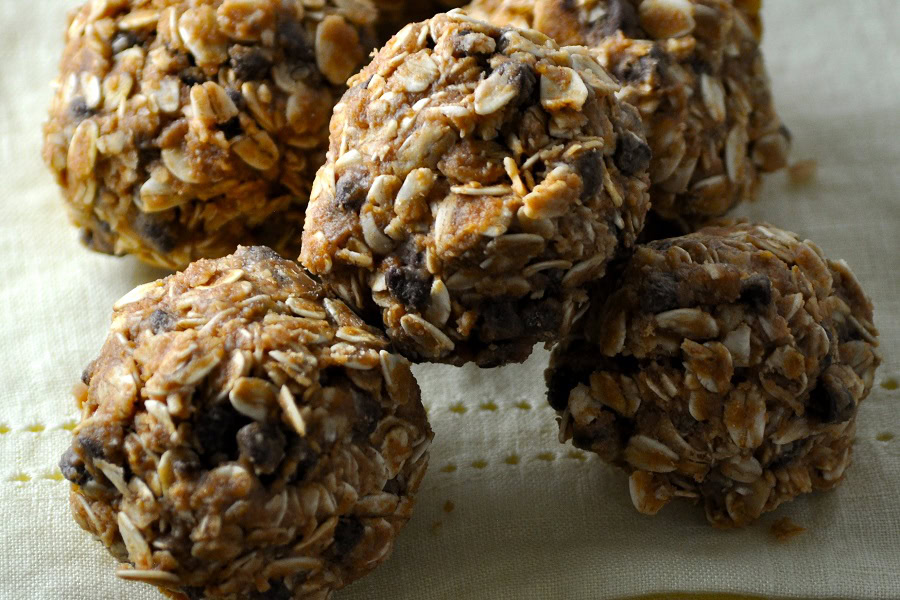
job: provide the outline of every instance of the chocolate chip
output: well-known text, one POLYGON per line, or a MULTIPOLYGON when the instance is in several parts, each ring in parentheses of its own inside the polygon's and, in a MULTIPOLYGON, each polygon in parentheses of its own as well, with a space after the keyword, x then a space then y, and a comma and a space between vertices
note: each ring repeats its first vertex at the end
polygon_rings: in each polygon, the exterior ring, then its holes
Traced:
POLYGON ((522 105, 530 101, 537 87, 537 78, 531 66, 527 64, 515 61, 509 61, 500 65, 496 70, 500 73, 506 75, 511 85, 515 87, 518 91, 516 97, 516 105, 522 105))
POLYGON ((615 153, 613 157, 615 163, 621 172, 627 175, 632 175, 640 172, 646 170, 649 165, 651 154, 651 150, 648 144, 636 134, 631 131, 627 131, 619 136, 615 153))
POLYGON ((70 447, 62 456, 59 462, 59 467, 62 473, 63 477, 73 483, 78 484, 82 484, 87 477, 87 472, 83 461, 77 453, 70 447))
POLYGON ((627 436, 621 429, 614 414, 608 410, 602 410, 596 417, 588 423, 580 425, 573 421, 573 435, 572 442, 576 447, 596 453, 605 461, 612 462, 617 458, 624 446, 627 436))
POLYGON ((246 101, 242 92, 237 89, 233 87, 226 87, 226 93, 239 110, 243 110, 246 106, 246 101))
POLYGON ((522 311, 522 319, 525 329, 529 334, 538 335, 547 332, 557 332, 561 329, 563 308, 560 302, 552 299, 548 299, 536 305, 530 304, 525 307, 522 311))
POLYGON ((263 424, 255 422, 241 428, 236 435, 240 456, 247 459, 257 468, 259 472, 269 474, 275 471, 284 457, 286 440, 284 435, 279 427, 271 424, 263 424))
POLYGON ((183 594, 187 596, 188 600, 205 600, 204 588, 198 587, 185 587, 181 589, 183 594))
POLYGON ((602 178, 602 168, 601 163, 603 159, 602 151, 594 149, 581 155, 575 162, 575 168, 582 178, 582 188, 581 199, 586 200, 598 194, 603 187, 602 178))
POLYGON ((111 48, 114 54, 117 54, 127 49, 135 46, 141 43, 141 39, 132 32, 120 31, 113 38, 111 44, 111 48))
POLYGON ((309 442, 305 438, 294 437, 288 452, 288 457, 285 463, 289 463, 293 470, 293 473, 284 473, 290 482, 295 483, 304 480, 311 470, 314 468, 318 461, 318 455, 309 442))
POLYGON ((817 385, 810 393, 807 403, 807 412, 814 418, 822 423, 842 423, 852 418, 856 412, 857 406, 852 394, 843 383, 838 375, 830 373, 833 367, 825 371, 817 385))
POLYGON ((383 488, 383 492, 399 496, 404 494, 406 490, 406 485, 404 481, 400 478, 400 475, 386 482, 383 488))
POLYGON ((431 278, 424 270, 413 267, 396 267, 392 266, 388 270, 385 277, 387 287, 392 296, 402 302, 405 306, 414 310, 420 310, 424 308, 430 298, 431 278))
POLYGON ((772 301, 772 287, 771 280, 766 276, 762 274, 755 274, 746 279, 741 282, 740 295, 740 302, 752 307, 757 310, 761 310, 768 306, 772 301))
POLYGON ((234 45, 228 51, 230 58, 230 64, 235 73, 236 78, 244 81, 265 79, 272 65, 272 61, 263 49, 255 46, 234 45))
POLYGON ((222 453, 228 458, 237 456, 237 444, 236 435, 245 422, 244 418, 236 412, 228 402, 223 402, 214 405, 199 413, 195 418, 194 435, 202 456, 210 458, 222 453))
POLYGON ((607 0, 606 13, 602 19, 599 28, 599 32, 602 37, 614 35, 617 31, 621 30, 628 34, 634 31, 638 25, 638 20, 636 12, 633 5, 627 0, 607 0))
POLYGON ((335 554, 339 559, 349 554, 359 543, 363 538, 365 527, 358 518, 345 516, 340 518, 334 532, 334 541, 333 546, 335 554))
POLYGON ((265 592, 256 592, 251 596, 252 600, 292 600, 294 597, 292 592, 287 587, 283 581, 279 580, 274 582, 270 581, 271 588, 265 592))
POLYGON ((697 56, 694 56, 689 63, 694 72, 699 75, 705 74, 710 75, 714 72, 710 64, 706 61, 697 56))
POLYGON ((82 97, 76 97, 71 102, 69 106, 69 112, 73 120, 79 122, 91 117, 96 114, 95 110, 88 107, 84 98, 82 97))
POLYGON ((86 432, 77 435, 76 442, 87 456, 90 458, 105 458, 105 450, 103 441, 86 432))
POLYGON ((639 292, 640 298, 641 310, 646 313, 655 314, 679 308, 678 293, 678 286, 675 276, 671 273, 662 273, 654 272, 643 279, 639 292))
POLYGON ((185 451, 178 454, 172 463, 173 469, 177 475, 185 478, 189 478, 196 474, 200 471, 202 466, 198 457, 192 451, 185 451))
POLYGON ((277 27, 278 40, 285 53, 286 58, 290 61, 308 63, 315 63, 316 58, 314 45, 306 31, 299 21, 294 18, 279 19, 277 27))
POLYGON ((163 254, 173 251, 177 245, 174 225, 168 220, 169 215, 165 215, 161 213, 145 213, 141 211, 136 211, 132 219, 132 227, 137 234, 152 247, 163 254))
POLYGON ((175 317, 169 313, 161 309, 157 309, 150 315, 149 320, 151 331, 155 334, 170 331, 174 328, 177 321, 175 317))
POLYGON ((233 117, 233 118, 224 123, 219 126, 220 131, 222 131, 227 139, 232 139, 244 132, 243 130, 238 117, 233 117))
POLYGON ((184 68, 179 74, 179 78, 185 85, 191 86, 201 84, 207 81, 206 75, 200 67, 193 66, 184 68))
POLYGON ((357 434, 367 437, 374 432, 382 416, 382 409, 380 403, 369 395, 354 388, 352 391, 357 420, 354 424, 354 430, 357 434))
POLYGON ((369 186, 369 179, 366 173, 363 169, 351 169, 346 172, 338 179, 336 187, 336 202, 344 211, 354 211, 358 210, 366 198, 369 186))
POLYGON ((488 343, 497 341, 510 340, 522 336, 525 330, 525 325, 517 313, 515 307, 512 302, 496 302, 490 304, 482 311, 479 335, 481 340, 488 343))
POLYGON ((91 380, 96 363, 96 361, 92 361, 83 369, 81 376, 81 380, 85 385, 89 385, 91 380))
POLYGON ((568 367, 560 367, 548 372, 550 373, 547 383, 547 396, 548 402, 554 410, 561 411, 565 409, 568 404, 569 396, 572 389, 574 389, 583 377, 582 373, 568 367))

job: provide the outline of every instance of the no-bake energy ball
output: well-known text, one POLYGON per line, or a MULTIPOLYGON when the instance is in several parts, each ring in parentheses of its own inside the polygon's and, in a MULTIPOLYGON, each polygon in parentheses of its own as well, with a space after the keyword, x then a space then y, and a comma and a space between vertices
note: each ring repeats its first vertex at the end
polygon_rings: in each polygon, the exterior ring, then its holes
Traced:
POLYGON ((475 0, 469 9, 472 14, 500 25, 529 26, 555 38, 561 44, 590 45, 601 63, 623 83, 619 97, 637 107, 643 117, 653 155, 651 169, 653 211, 661 217, 683 223, 688 229, 707 219, 724 214, 739 203, 755 199, 761 172, 775 171, 786 165, 790 137, 775 112, 760 46, 760 0, 526 0, 475 0))
POLYGON ((87 367, 77 399, 83 416, 59 465, 72 486, 70 502, 76 522, 99 538, 123 564, 118 577, 157 585, 179 600, 305 599, 322 598, 370 571, 390 555, 396 535, 410 517, 415 495, 425 471, 432 436, 408 362, 388 351, 385 337, 365 325, 340 301, 323 296, 320 286, 294 262, 283 260, 266 247, 242 248, 227 258, 197 261, 182 273, 137 288, 116 304, 111 332, 98 358, 87 367))
POLYGON ((345 82, 364 62, 374 40, 375 7, 370 0, 301 2, 270 0, 93 0, 74 13, 68 28, 58 84, 45 129, 44 159, 60 183, 72 221, 82 230, 83 240, 93 250, 119 255, 132 254, 151 264, 181 269, 196 258, 224 256, 241 244, 264 243, 295 256, 313 177, 325 159, 331 110, 346 88, 345 82))
POLYGON ((828 260, 816 245, 771 226, 742 223, 705 228, 692 235, 655 242, 639 248, 626 267, 616 292, 594 304, 572 336, 555 349, 548 374, 550 404, 560 413, 561 437, 628 471, 631 498, 638 511, 652 515, 674 498, 688 498, 704 504, 709 522, 718 527, 742 526, 800 494, 833 488, 841 482, 851 458, 858 406, 869 392, 879 360, 872 305, 845 262, 828 260))
POLYGON ((587 300, 584 285, 603 276, 609 261, 631 246, 641 229, 648 206, 648 166, 650 155, 636 110, 614 99, 619 86, 584 48, 561 48, 538 31, 496 28, 455 11, 403 29, 350 84, 332 119, 329 160, 318 173, 307 215, 301 260, 354 307, 381 312, 388 334, 408 358, 489 366, 526 359, 536 341, 557 340, 587 300))

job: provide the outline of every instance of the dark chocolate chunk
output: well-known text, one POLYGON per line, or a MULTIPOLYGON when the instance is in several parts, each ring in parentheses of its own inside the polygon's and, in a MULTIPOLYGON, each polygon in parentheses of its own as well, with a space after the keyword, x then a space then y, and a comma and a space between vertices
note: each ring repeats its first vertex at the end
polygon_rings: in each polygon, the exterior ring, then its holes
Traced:
POLYGON ((246 106, 246 101, 241 91, 233 87, 226 87, 226 93, 239 110, 243 110, 246 106))
POLYGON ((604 409, 591 423, 580 425, 573 421, 573 433, 572 442, 576 447, 596 453, 605 461, 612 462, 616 460, 625 445, 625 437, 613 412, 604 409))
POLYGON ((616 149, 613 158, 616 165, 625 175, 633 175, 642 171, 646 170, 649 165, 651 157, 651 150, 648 144, 636 134, 630 131, 625 131, 619 137, 616 149))
POLYGON ((492 342, 515 339, 523 335, 525 327, 512 302, 496 302, 487 305, 482 312, 479 330, 479 336, 481 340, 488 343, 492 342))
POLYGON ((746 279, 741 282, 740 301, 745 304, 752 307, 757 310, 761 310, 768 306, 772 301, 772 287, 771 280, 766 276, 762 274, 755 274, 746 279))
POLYGON ((288 458, 285 462, 293 465, 293 473, 287 473, 285 474, 289 481, 293 483, 304 480, 318 462, 318 455, 306 439, 298 437, 294 437, 288 452, 288 458))
POLYGON ((640 291, 640 298, 641 310, 646 313, 655 314, 675 309, 679 307, 677 284, 675 276, 671 273, 663 273, 653 272, 642 281, 640 291))
POLYGON ((183 478, 190 478, 199 472, 202 466, 197 456, 193 452, 187 451, 178 454, 172 463, 173 469, 177 475, 183 478))
POLYGON ((277 27, 278 40, 285 53, 287 60, 295 62, 314 64, 316 59, 314 44, 304 27, 294 18, 280 18, 277 27))
POLYGON ((832 367, 825 371, 817 385, 810 393, 807 403, 807 410, 811 416, 822 423, 842 423, 852 418, 856 412, 857 406, 852 394, 843 383, 840 377, 829 372, 835 367, 832 367))
POLYGON ((550 371, 550 376, 547 382, 547 396, 548 402, 554 410, 561 411, 567 407, 571 390, 583 379, 583 374, 570 368, 561 366, 550 371))
POLYGON ((382 409, 380 403, 369 395, 353 388, 353 400, 357 416, 357 420, 354 424, 354 431, 358 434, 366 437, 373 433, 382 416, 382 409))
POLYGON ((194 66, 184 68, 179 74, 179 78, 186 85, 191 86, 201 84, 207 81, 207 76, 201 68, 194 66))
POLYGON ((354 211, 358 210, 365 200, 368 193, 369 183, 369 179, 362 169, 351 169, 346 172, 338 179, 336 187, 336 202, 343 210, 350 211, 354 211))
POLYGON ((581 199, 586 200, 599 194, 603 188, 602 169, 603 153, 599 150, 595 149, 580 155, 576 162, 575 166, 582 179, 582 188, 581 199))
POLYGON ((81 380, 85 385, 89 385, 91 380, 96 363, 96 361, 92 361, 83 369, 81 376, 81 380))
POLYGON ((59 462, 59 467, 63 476, 66 479, 75 484, 82 484, 88 475, 83 461, 77 453, 70 447, 62 456, 59 462))
POLYGON ((219 128, 229 140, 241 134, 243 131, 238 117, 234 117, 221 125, 220 124, 219 128))
POLYGON ((172 225, 162 213, 147 213, 140 211, 135 212, 132 222, 132 226, 136 233, 153 248, 161 253, 165 254, 174 250, 177 245, 175 233, 172 225))
POLYGON ((205 600, 204 588, 198 587, 186 587, 181 589, 182 593, 187 596, 188 600, 205 600))
POLYGON ((257 468, 259 472, 269 474, 275 472, 285 455, 285 437, 280 428, 274 425, 255 422, 241 428, 237 434, 237 441, 240 455, 248 460, 257 468))
POLYGON ((614 35, 617 31, 621 30, 629 36, 638 26, 638 18, 633 5, 627 0, 607 0, 606 13, 602 19, 599 28, 599 32, 602 37, 614 35))
POLYGON ((253 80, 260 80, 266 78, 272 65, 272 61, 264 50, 255 46, 234 45, 229 50, 230 59, 229 63, 234 71, 237 78, 244 81, 253 80))
POLYGON ((429 300, 431 284, 430 276, 423 270, 416 267, 390 267, 386 274, 386 285, 392 296, 402 302, 406 307, 416 310, 422 310, 429 300))
POLYGON ((509 61, 500 65, 497 69, 498 72, 507 76, 511 85, 517 88, 516 105, 522 105, 530 101, 537 87, 537 78, 531 66, 524 63, 513 61, 509 61))
POLYGON ((524 324, 526 332, 533 335, 539 335, 546 332, 558 332, 562 325, 563 307, 559 301, 552 299, 548 299, 536 305, 528 304, 522 311, 522 320, 524 324))
POLYGON ((222 453, 227 457, 237 457, 237 433, 245 423, 245 419, 226 401, 213 405, 195 416, 194 435, 202 456, 210 458, 222 453))
POLYGON ((398 476, 386 482, 383 488, 383 492, 398 495, 404 494, 406 490, 406 486, 405 482, 401 478, 399 474, 398 476))
POLYGON ((294 597, 293 593, 290 591, 282 580, 270 581, 271 588, 265 592, 256 592, 251 596, 252 600, 292 600, 294 597))
POLYGON ((177 321, 175 317, 169 313, 161 309, 157 309, 150 315, 149 319, 151 331, 155 334, 170 331, 174 328, 177 321))
POLYGON ((96 110, 92 109, 88 107, 84 98, 82 97, 76 97, 71 102, 69 106, 69 112, 73 120, 80 122, 96 114, 96 110))
POLYGON ((359 543, 363 537, 365 529, 363 524, 358 518, 350 516, 345 516, 340 518, 334 532, 334 539, 333 548, 335 553, 338 558, 346 557, 359 543))
POLYGON ((77 436, 76 441, 86 455, 90 458, 105 458, 105 450, 103 441, 92 435, 88 432, 83 432, 77 436))

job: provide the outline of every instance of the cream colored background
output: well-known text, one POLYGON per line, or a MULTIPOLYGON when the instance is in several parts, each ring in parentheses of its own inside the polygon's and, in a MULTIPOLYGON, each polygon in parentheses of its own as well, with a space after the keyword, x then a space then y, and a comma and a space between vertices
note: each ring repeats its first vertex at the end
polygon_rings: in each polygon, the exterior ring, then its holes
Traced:
MULTIPOLYGON (((855 462, 844 485, 834 493, 800 499, 746 530, 722 533, 707 527, 700 509, 676 503, 652 519, 632 510, 624 477, 591 458, 571 458, 572 447, 557 444, 555 422, 543 399, 542 374, 547 355, 541 350, 525 365, 490 371, 429 367, 417 368, 436 434, 431 465, 416 513, 390 562, 337 597, 341 599, 600 599, 679 591, 741 592, 786 597, 876 599, 900 599, 900 390, 875 389, 861 411, 855 462), (786 544, 774 543, 767 529, 774 519, 787 515, 810 531, 786 544), (899 434, 889 442, 875 439, 883 431, 899 434), (511 454, 521 458, 516 466, 504 462, 511 454)), ((67 392, 104 338, 113 301, 134 286, 161 274, 134 261, 94 255, 80 247, 67 223, 51 179, 40 162, 40 130, 61 45, 64 11, 74 4, 63 0, 0 1, 0 432, 0 598, 87 600, 160 598, 148 588, 116 581, 113 560, 71 521, 67 505, 67 484, 59 480, 55 463, 67 444, 75 410, 67 392)), ((820 167, 816 184, 792 190, 781 174, 768 180, 761 201, 746 212, 815 239, 831 256, 847 258, 875 302, 885 361, 877 381, 900 373, 900 8, 897 0, 768 0, 765 49, 781 114, 795 135, 795 158, 816 157, 820 167)))

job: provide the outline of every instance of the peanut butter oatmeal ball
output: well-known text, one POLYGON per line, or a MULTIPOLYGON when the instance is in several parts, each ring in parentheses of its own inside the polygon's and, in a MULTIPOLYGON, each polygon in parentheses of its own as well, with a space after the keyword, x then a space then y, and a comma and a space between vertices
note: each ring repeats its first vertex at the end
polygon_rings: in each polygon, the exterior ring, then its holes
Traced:
POLYGON ((346 88, 344 81, 362 65, 375 42, 374 28, 377 12, 370 0, 330 0, 283 2, 279 0, 92 0, 73 13, 66 37, 57 90, 45 128, 44 159, 62 186, 69 214, 90 249, 117 255, 134 254, 147 263, 178 269, 201 257, 218 257, 233 252, 238 243, 263 243, 296 256, 306 206, 316 170, 324 163, 331 110, 346 88))
POLYGON ((425 473, 431 437, 418 387, 405 360, 389 352, 383 335, 365 325, 343 302, 329 298, 299 266, 264 247, 242 247, 230 257, 196 262, 183 272, 135 289, 116 304, 111 331, 98 358, 87 367, 77 399, 83 415, 59 467, 72 484, 70 503, 77 524, 98 537, 123 564, 117 576, 158 586, 175 599, 321 599, 370 571, 390 555, 396 535, 410 517, 415 494, 425 473))
POLYGON ((624 269, 615 292, 593 304, 572 335, 555 349, 547 375, 550 403, 560 414, 561 441, 568 440, 628 472, 631 498, 638 511, 653 515, 672 499, 681 497, 704 503, 709 522, 718 527, 743 526, 800 494, 833 488, 841 482, 851 458, 858 405, 869 393, 879 361, 872 305, 845 262, 828 260, 814 243, 768 225, 733 223, 703 229, 695 234, 642 245, 624 269))
POLYGON ((636 106, 643 117, 652 154, 650 171, 652 208, 660 217, 679 222, 691 230, 710 218, 723 215, 739 203, 755 200, 761 174, 785 167, 791 138, 775 111, 760 45, 760 0, 484 0, 475 0, 468 11, 498 25, 529 26, 555 38, 561 44, 590 45, 600 63, 623 83, 618 97, 636 106))
POLYGON ((560 48, 540 32, 494 27, 455 11, 405 28, 378 53, 372 64, 349 81, 351 88, 338 106, 332 121, 329 160, 318 173, 307 215, 301 261, 355 308, 381 315, 389 336, 410 359, 460 364, 471 360, 484 367, 525 360, 536 342, 557 340, 587 300, 586 284, 602 277, 610 260, 632 245, 648 211, 648 166, 650 154, 637 112, 614 98, 619 86, 583 47, 560 48))

